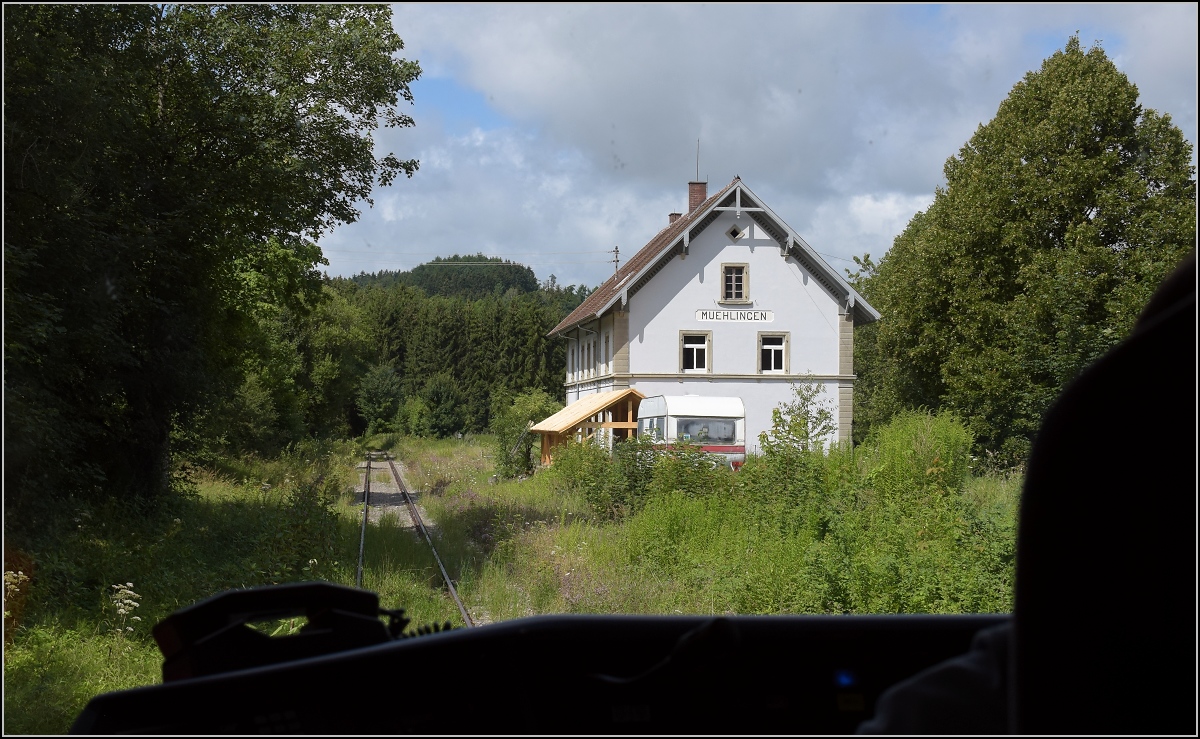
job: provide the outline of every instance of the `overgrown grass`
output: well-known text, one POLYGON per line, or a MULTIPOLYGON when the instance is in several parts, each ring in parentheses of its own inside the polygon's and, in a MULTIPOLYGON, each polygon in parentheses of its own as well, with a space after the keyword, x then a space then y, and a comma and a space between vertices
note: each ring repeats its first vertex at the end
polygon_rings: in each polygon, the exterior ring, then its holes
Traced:
POLYGON ((456 582, 456 588, 475 619, 486 622, 552 610, 533 611, 524 606, 506 605, 517 602, 504 587, 497 589, 487 575, 497 561, 503 561, 519 539, 548 526, 560 527, 590 518, 590 512, 581 491, 564 491, 543 474, 522 480, 493 480, 492 438, 474 435, 463 440, 416 438, 396 439, 392 449, 404 466, 404 475, 432 521, 438 552, 456 582))
MULTIPOLYGON (((352 490, 364 449, 392 449, 428 518, 440 554, 475 620, 486 622, 546 613, 733 614, 951 612, 1010 611, 1020 476, 971 476, 970 438, 955 419, 908 413, 859 446, 820 451, 779 448, 749 461, 738 474, 713 466, 690 450, 607 455, 587 446, 563 450, 555 467, 521 480, 494 480, 489 437, 434 440, 382 434, 355 444, 308 445, 273 459, 224 460, 219 467, 194 474, 192 488, 151 510, 115 501, 100 506, 74 500, 29 512, 12 541, 37 566, 32 581, 22 584, 23 611, 5 655, 5 732, 62 734, 90 698, 100 693, 159 681, 160 660, 148 627, 179 608, 228 589, 269 583, 316 579, 354 585, 363 508, 352 490), (130 583, 137 594, 136 621, 115 611, 112 586, 130 583)), ((416 623, 461 622, 424 540, 389 516, 368 526, 362 586, 379 594, 384 607, 404 607, 416 623)))
POLYGON ((648 463, 613 461, 591 448, 565 449, 553 469, 541 471, 529 479, 488 484, 492 467, 479 454, 480 442, 397 440, 396 448, 440 533, 439 548, 472 611, 494 620, 546 613, 903 613, 1005 612, 1011 610, 1016 514, 1021 478, 998 475, 971 477, 970 436, 955 419, 907 413, 860 447, 776 454, 751 460, 739 474, 705 466, 688 450, 657 456, 648 463))
MULTIPOLYGON (((33 580, 24 584, 24 608, 5 653, 5 698, 4 727, 6 733, 64 733, 89 699, 100 693, 159 682, 162 660, 149 628, 175 610, 226 590, 272 583, 316 580, 355 585, 362 508, 354 490, 354 463, 362 451, 350 444, 304 445, 274 460, 224 460, 218 468, 196 472, 189 487, 153 509, 115 501, 100 505, 72 499, 63 504, 43 506, 24 521, 5 523, 23 553, 37 563, 33 580), (132 583, 140 604, 123 617, 114 610, 112 585, 132 583)), ((383 607, 404 607, 415 624, 462 620, 442 591, 440 576, 427 548, 392 517, 369 526, 365 545, 363 587, 379 593, 383 607)))
POLYGON ((139 638, 117 639, 110 635, 78 631, 45 618, 35 625, 22 627, 18 642, 4 652, 4 734, 32 734, 65 733, 88 700, 97 694, 155 683, 160 680, 161 656, 154 644, 139 638))

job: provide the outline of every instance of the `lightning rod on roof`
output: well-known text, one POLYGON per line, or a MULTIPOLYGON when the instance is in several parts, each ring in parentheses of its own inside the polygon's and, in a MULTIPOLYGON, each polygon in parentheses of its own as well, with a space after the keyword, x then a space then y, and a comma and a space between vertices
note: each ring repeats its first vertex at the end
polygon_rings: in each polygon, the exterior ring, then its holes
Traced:
POLYGON ((696 180, 694 181, 699 181, 698 172, 699 157, 700 145, 700 140, 698 137, 697 142, 696 167, 696 180))

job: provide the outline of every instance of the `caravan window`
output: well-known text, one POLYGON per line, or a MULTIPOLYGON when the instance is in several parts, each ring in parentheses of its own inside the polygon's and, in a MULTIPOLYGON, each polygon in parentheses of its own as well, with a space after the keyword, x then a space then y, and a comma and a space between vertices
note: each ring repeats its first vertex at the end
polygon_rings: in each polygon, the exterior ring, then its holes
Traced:
POLYGON ((656 440, 662 440, 665 436, 665 417, 638 418, 638 436, 646 435, 650 438, 656 440))
POLYGON ((732 444, 737 441, 736 426, 736 419, 728 418, 705 418, 701 417, 691 418, 679 417, 677 421, 677 439, 682 442, 732 444))

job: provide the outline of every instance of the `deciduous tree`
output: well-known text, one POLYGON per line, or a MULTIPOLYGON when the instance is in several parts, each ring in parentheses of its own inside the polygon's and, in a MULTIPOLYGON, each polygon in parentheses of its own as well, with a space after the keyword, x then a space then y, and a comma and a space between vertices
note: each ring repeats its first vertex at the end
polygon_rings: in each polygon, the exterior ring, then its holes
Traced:
POLYGON ((860 351, 875 355, 861 379, 864 404, 879 423, 906 406, 951 409, 963 417, 983 449, 1004 454, 1011 461, 1021 460, 1043 413, 1065 383, 1126 334, 1156 286, 1194 248, 1196 238, 1194 169, 1190 166, 1191 146, 1168 116, 1140 106, 1137 89, 1098 46, 1085 51, 1075 37, 1016 85, 997 111, 945 165, 946 187, 938 189, 930 209, 914 217, 870 279, 868 297, 883 315, 874 342, 860 341, 860 351))
POLYGON ((408 126, 414 121, 395 108, 421 70, 398 55, 403 48, 386 5, 79 5, 32 4, 4 8, 5 306, 6 500, 38 483, 61 493, 91 487, 152 497, 166 487, 170 431, 193 417, 215 386, 238 387, 239 338, 252 323, 253 274, 263 276, 289 300, 317 291, 316 266, 324 262, 314 240, 334 225, 354 220, 373 186, 416 171, 417 161, 375 155, 373 134, 379 125, 408 126), (50 451, 69 458, 77 471, 67 478, 51 479, 57 466, 44 463, 50 451))

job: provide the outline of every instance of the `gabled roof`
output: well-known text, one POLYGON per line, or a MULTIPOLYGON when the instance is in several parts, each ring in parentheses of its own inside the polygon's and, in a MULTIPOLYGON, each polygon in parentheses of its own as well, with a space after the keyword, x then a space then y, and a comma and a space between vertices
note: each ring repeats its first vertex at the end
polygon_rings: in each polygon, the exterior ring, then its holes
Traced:
POLYGON ((854 311, 856 324, 870 323, 880 318, 880 314, 870 305, 791 228, 746 187, 738 176, 729 184, 708 198, 690 213, 682 216, 657 234, 611 277, 602 284, 551 331, 551 335, 563 333, 581 324, 595 319, 642 288, 671 258, 680 253, 724 210, 735 209, 745 213, 765 230, 831 292, 848 300, 854 311))
POLYGON ((532 433, 554 433, 563 434, 577 427, 588 418, 629 397, 642 399, 646 396, 635 388, 626 388, 617 390, 586 395, 530 428, 532 433))

